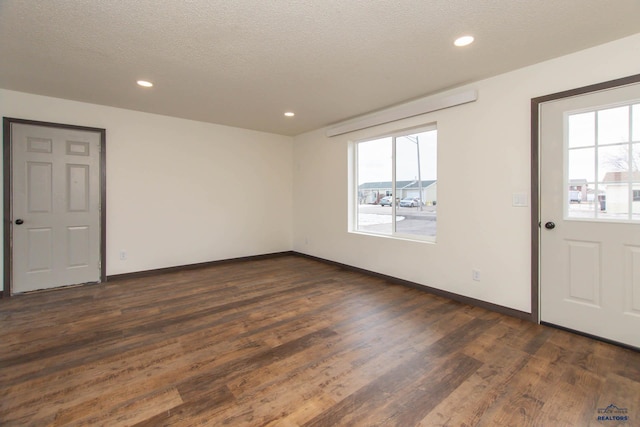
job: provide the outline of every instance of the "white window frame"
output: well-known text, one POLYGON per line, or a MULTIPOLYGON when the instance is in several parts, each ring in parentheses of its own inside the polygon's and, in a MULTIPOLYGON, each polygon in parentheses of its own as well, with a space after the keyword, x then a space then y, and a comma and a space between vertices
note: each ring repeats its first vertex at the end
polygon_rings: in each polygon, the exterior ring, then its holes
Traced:
MULTIPOLYGON (((352 214, 350 219, 349 232, 371 236, 404 240, 435 244, 437 240, 437 231, 435 236, 423 236, 415 234, 402 233, 396 232, 396 218, 397 214, 396 203, 397 198, 396 177, 396 139, 409 135, 438 130, 437 122, 427 124, 369 137, 352 141, 352 156, 353 160, 352 171, 352 190, 349 203, 352 208, 352 214), (391 186, 392 190, 395 194, 392 197, 392 225, 390 234, 379 232, 362 230, 358 229, 359 197, 359 183, 358 179, 359 173, 358 144, 391 137, 392 141, 392 175, 391 186)), ((436 163, 438 156, 438 149, 436 152, 436 163)))
MULTIPOLYGON (((596 204, 594 213, 594 217, 583 218, 571 215, 569 208, 570 204, 569 185, 569 153, 573 150, 578 150, 591 147, 592 146, 569 148, 569 138, 568 129, 569 117, 573 115, 593 112, 596 116, 596 122, 598 117, 599 112, 613 108, 629 106, 629 140, 624 142, 614 143, 605 145, 606 147, 621 146, 629 146, 629 157, 632 152, 632 146, 640 141, 633 139, 633 105, 639 105, 640 99, 635 99, 622 102, 602 105, 599 106, 565 112, 563 117, 564 139, 563 143, 564 157, 565 155, 563 176, 564 182, 564 203, 563 211, 565 221, 588 222, 631 223, 640 223, 639 219, 633 219, 633 186, 634 182, 632 179, 633 174, 631 170, 628 179, 620 182, 626 183, 629 187, 628 204, 628 218, 613 218, 606 216, 600 216, 600 212, 596 204)), ((595 171, 595 178, 594 182, 588 182, 587 185, 594 185, 595 198, 594 203, 598 204, 598 195, 600 188, 604 183, 598 179, 599 169, 598 161, 599 149, 603 146, 598 144, 597 137, 597 121, 596 124, 596 141, 593 146, 595 153, 594 165, 595 171)), ((630 164, 633 162, 629 159, 630 164)))

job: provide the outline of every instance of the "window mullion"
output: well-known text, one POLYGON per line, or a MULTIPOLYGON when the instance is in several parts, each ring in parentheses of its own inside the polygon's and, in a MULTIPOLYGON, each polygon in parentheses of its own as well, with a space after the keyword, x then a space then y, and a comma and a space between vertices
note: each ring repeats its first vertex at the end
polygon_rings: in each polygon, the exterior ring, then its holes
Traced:
MULTIPOLYGON (((599 116, 598 111, 595 112, 594 129, 594 152, 595 182, 595 194, 594 199, 595 201, 594 205, 595 213, 594 219, 598 219, 600 215, 600 207, 601 205, 600 198, 599 159, 600 152, 598 132, 599 126, 599 116)), ((603 203, 607 203, 606 198, 605 198, 603 203)))
POLYGON ((395 135, 392 139, 392 186, 391 184, 392 192, 392 235, 396 235, 396 220, 397 206, 396 204, 398 200, 397 196, 396 179, 396 139, 395 135))
POLYGON ((635 176, 633 157, 632 136, 633 136, 632 131, 633 131, 632 126, 633 119, 632 112, 632 107, 630 104, 628 107, 628 142, 626 143, 627 147, 628 155, 628 181, 628 219, 633 221, 633 191, 635 176))

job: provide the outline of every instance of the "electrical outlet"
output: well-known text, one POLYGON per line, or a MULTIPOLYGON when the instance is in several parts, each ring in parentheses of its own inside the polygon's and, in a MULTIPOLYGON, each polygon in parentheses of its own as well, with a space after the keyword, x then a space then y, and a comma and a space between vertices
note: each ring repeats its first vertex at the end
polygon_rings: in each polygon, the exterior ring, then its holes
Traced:
POLYGON ((121 261, 123 261, 127 259, 127 252, 125 250, 121 250, 119 254, 119 257, 121 261))
POLYGON ((473 269, 472 272, 472 279, 475 281, 479 281, 481 280, 480 276, 480 271, 477 269, 473 269))

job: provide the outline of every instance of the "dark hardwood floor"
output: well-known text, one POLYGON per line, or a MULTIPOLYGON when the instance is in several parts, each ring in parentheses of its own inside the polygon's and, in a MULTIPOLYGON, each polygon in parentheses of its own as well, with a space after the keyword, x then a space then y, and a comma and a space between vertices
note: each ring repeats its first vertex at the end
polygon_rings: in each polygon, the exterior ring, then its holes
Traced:
POLYGON ((463 304, 292 254, 277 258, 225 264, 199 269, 0 299, 0 425, 210 426, 539 426, 640 425, 640 353, 463 304), (611 404, 626 410, 627 421, 598 421, 599 412, 611 404))

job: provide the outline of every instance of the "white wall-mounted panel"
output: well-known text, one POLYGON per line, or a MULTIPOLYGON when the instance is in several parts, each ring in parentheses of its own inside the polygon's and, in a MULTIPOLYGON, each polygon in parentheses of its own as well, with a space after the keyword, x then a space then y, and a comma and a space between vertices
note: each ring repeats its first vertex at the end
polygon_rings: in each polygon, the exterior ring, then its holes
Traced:
POLYGON ((404 119, 476 101, 478 97, 477 89, 468 89, 467 90, 444 94, 439 94, 421 98, 349 120, 329 126, 326 130, 326 136, 331 137, 372 127, 387 123, 404 119))

